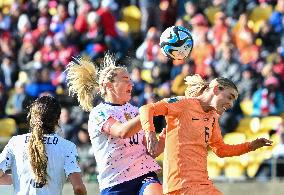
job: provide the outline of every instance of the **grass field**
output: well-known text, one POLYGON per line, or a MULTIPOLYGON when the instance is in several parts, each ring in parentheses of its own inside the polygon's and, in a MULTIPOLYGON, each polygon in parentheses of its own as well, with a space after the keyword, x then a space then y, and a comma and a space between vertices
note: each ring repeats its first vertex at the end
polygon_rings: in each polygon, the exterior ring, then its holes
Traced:
MULTIPOLYGON (((215 183, 217 188, 222 191, 225 195, 283 195, 284 193, 284 182, 277 182, 279 181, 271 182, 251 182, 243 181, 241 182, 221 182, 215 183)), ((88 194, 97 195, 99 195, 98 184, 96 183, 88 183, 87 185, 86 183, 88 194)), ((10 186, 0 186, 0 195, 12 195, 13 193, 13 188, 10 186)), ((64 187, 63 191, 63 195, 69 195, 73 194, 72 187, 71 185, 67 183, 64 187)))

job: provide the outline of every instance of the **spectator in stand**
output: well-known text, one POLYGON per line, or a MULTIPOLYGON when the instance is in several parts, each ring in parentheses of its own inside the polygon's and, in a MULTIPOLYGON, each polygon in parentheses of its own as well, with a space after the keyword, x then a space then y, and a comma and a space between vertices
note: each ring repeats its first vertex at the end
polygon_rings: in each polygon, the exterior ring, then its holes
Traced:
POLYGON ((233 41, 239 51, 240 51, 248 45, 248 41, 250 44, 251 40, 248 38, 253 37, 253 31, 248 25, 248 16, 246 13, 242 13, 244 14, 241 14, 237 23, 237 24, 233 27, 232 32, 233 41))
POLYGON ((141 28, 142 38, 144 39, 147 35, 148 30, 152 27, 154 27, 159 30, 161 30, 161 22, 160 17, 161 15, 159 6, 160 4, 160 0, 139 0, 139 7, 141 11, 141 28))
POLYGON ((253 103, 253 109, 252 116, 263 117, 265 117, 271 115, 279 115, 284 112, 284 98, 283 94, 281 90, 279 90, 279 81, 277 77, 273 76, 269 76, 269 77, 265 79, 263 87, 254 92, 252 99, 253 103))
POLYGON ((229 28, 226 22, 226 15, 222 12, 217 12, 214 17, 214 21, 215 21, 212 27, 209 31, 209 35, 208 33, 209 38, 215 47, 218 47, 222 41, 222 39, 224 35, 229 29, 229 28))
POLYGON ((6 111, 7 115, 14 118, 21 117, 23 117, 23 114, 25 110, 24 103, 27 99, 28 97, 26 93, 25 92, 25 84, 22 82, 18 80, 15 84, 15 91, 9 96, 5 111, 6 111))
POLYGON ((239 83, 238 82, 239 96, 240 101, 245 100, 250 100, 252 97, 253 93, 257 90, 258 84, 259 83, 261 82, 261 78, 255 70, 249 65, 244 65, 243 69, 242 67, 241 79, 239 83))
POLYGON ((43 62, 42 55, 40 51, 36 51, 34 55, 33 54, 33 59, 27 63, 20 67, 20 70, 22 70, 28 73, 29 75, 32 70, 39 69, 43 68, 45 64, 43 62))
POLYGON ((260 47, 255 44, 254 35, 252 34, 248 34, 246 41, 246 46, 239 50, 240 54, 240 62, 243 64, 250 64, 254 67, 257 68, 257 63, 260 57, 260 47))
MULTIPOLYGON (((174 0, 161 0, 159 5, 160 9, 161 31, 163 31, 167 28, 172 26, 176 24, 175 23, 177 18, 177 7, 178 1, 174 0)), ((153 20, 152 18, 151 20, 153 20)))
POLYGON ((137 48, 136 53, 136 57, 141 60, 143 61, 143 68, 148 69, 152 69, 155 65, 157 61, 158 57, 158 56, 160 53, 160 47, 159 43, 160 33, 157 28, 153 27, 151 27, 147 32, 147 34, 142 44, 137 48))
POLYGON ((108 50, 110 50, 110 52, 115 53, 117 58, 121 59, 125 56, 126 52, 129 47, 127 43, 119 35, 116 29, 116 19, 112 11, 116 10, 118 8, 118 4, 113 0, 102 0, 101 3, 100 8, 96 11, 99 16, 100 16, 101 20, 101 24, 103 27, 105 35, 105 43, 107 46, 108 50))
POLYGON ((24 35, 23 42, 20 48, 18 55, 18 65, 20 69, 27 63, 33 60, 34 53, 36 52, 37 48, 35 46, 35 41, 37 40, 34 40, 31 33, 29 32, 24 35))
POLYGON ((50 66, 54 61, 58 59, 58 53, 59 53, 55 48, 53 38, 52 36, 47 36, 46 38, 45 36, 44 44, 39 51, 41 51, 40 52, 42 56, 43 64, 50 66))
POLYGON ((176 96, 180 96, 184 95, 184 92, 187 86, 184 81, 185 78, 191 74, 193 74, 192 65, 191 65, 188 63, 187 63, 182 66, 182 68, 181 73, 176 76, 172 83, 171 90, 176 96))
POLYGON ((8 90, 15 86, 14 85, 14 84, 17 79, 18 73, 18 68, 16 64, 10 56, 5 56, 2 61, 1 66, 1 70, 4 76, 4 82, 6 90, 8 90))
POLYGON ((48 18, 44 17, 40 17, 42 18, 39 18, 37 23, 37 27, 36 29, 32 31, 32 36, 34 40, 38 40, 36 42, 37 48, 41 48, 44 43, 45 37, 49 35, 50 36, 51 36, 54 34, 50 31, 49 26, 49 22, 48 18))
POLYGON ((271 15, 269 19, 269 22, 272 27, 272 33, 273 31, 276 35, 277 41, 274 43, 279 43, 274 47, 276 48, 282 44, 284 44, 284 38, 283 34, 284 30, 284 24, 283 20, 284 16, 284 0, 277 0, 277 4, 275 7, 275 9, 271 15))
POLYGON ((199 12, 197 4, 196 4, 192 1, 188 1, 184 3, 185 13, 182 17, 182 19, 188 22, 189 23, 191 23, 191 19, 199 12))
POLYGON ((233 56, 234 47, 235 46, 230 44, 230 45, 223 46, 222 51, 222 55, 220 59, 218 61, 214 62, 216 71, 219 75, 219 76, 230 79, 231 80, 235 83, 238 84, 238 83, 241 79, 241 68, 242 66, 238 60, 233 56))
POLYGON ((65 88, 65 83, 66 73, 64 71, 64 65, 57 60, 53 62, 52 67, 53 69, 51 70, 51 74, 50 76, 52 85, 56 87, 61 87, 65 88))
POLYGON ((86 33, 88 28, 87 16, 91 9, 91 5, 85 0, 84 0, 79 3, 81 4, 78 4, 77 13, 78 14, 75 20, 74 27, 77 32, 82 33, 86 33))
MULTIPOLYGON (((56 14, 52 17, 50 25, 50 29, 53 33, 64 32, 65 27, 64 25, 65 21, 69 18, 68 12, 68 8, 67 8, 66 4, 62 3, 59 3, 56 8, 56 14)), ((57 2, 55 1, 50 1, 49 4, 55 4, 56 6, 57 2)))
POLYGON ((105 40, 105 36, 103 26, 101 25, 101 21, 100 16, 95 12, 93 11, 88 14, 87 19, 88 25, 87 32, 81 36, 81 41, 85 48, 85 50, 84 50, 89 57, 93 60, 103 56, 104 52, 106 51, 106 47, 104 42, 105 40))
POLYGON ((62 134, 62 137, 70 141, 71 141, 76 144, 78 139, 77 135, 78 133, 78 127, 74 125, 73 119, 71 118, 70 114, 71 114, 68 108, 64 107, 61 110, 61 114, 59 120, 59 125, 60 129, 59 130, 59 134, 62 134))
POLYGON ((205 67, 209 66, 212 61, 214 58, 215 53, 215 49, 211 43, 209 41, 207 37, 207 30, 203 29, 205 31, 200 31, 198 42, 195 45, 192 51, 191 56, 194 61, 195 65, 195 72, 196 74, 200 74, 202 77, 206 77, 205 67))
POLYGON ((67 39, 64 32, 61 32, 54 35, 54 41, 55 49, 57 50, 58 54, 58 59, 64 66, 68 66, 67 65, 72 56, 76 56, 78 54, 78 50, 77 46, 73 45, 70 45, 67 41, 67 39))
POLYGON ((15 35, 18 41, 22 40, 25 34, 31 31, 31 23, 27 15, 25 14, 21 14, 18 20, 17 25, 17 34, 15 35))
POLYGON ((96 174, 97 174, 96 168, 97 164, 94 156, 92 152, 92 148, 89 135, 87 130, 86 128, 82 126, 79 130, 78 133, 77 138, 78 136, 78 140, 76 144, 78 147, 78 155, 80 162, 80 166, 82 170, 83 174, 87 174, 90 176, 96 174))
POLYGON ((3 118, 7 117, 6 116, 5 109, 7 103, 8 97, 8 95, 5 89, 5 87, 4 83, 0 82, 0 119, 3 118))

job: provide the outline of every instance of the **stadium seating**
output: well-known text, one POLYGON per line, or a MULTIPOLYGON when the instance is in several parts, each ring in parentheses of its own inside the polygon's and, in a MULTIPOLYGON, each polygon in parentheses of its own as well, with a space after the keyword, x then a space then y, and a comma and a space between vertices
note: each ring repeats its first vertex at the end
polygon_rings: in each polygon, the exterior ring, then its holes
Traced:
POLYGON ((251 116, 253 109, 253 104, 252 100, 248 99, 249 100, 244 100, 240 102, 240 103, 241 111, 242 109, 244 115, 247 116, 251 116))
POLYGON ((238 132, 243 133, 247 136, 251 136, 250 135, 255 133, 256 131, 257 133, 260 127, 260 119, 257 117, 244 117, 246 118, 242 118, 239 123, 235 131, 238 132))
POLYGON ((216 154, 214 154, 212 150, 210 150, 208 151, 207 166, 208 174, 210 179, 217 179, 221 176, 223 167, 224 167, 224 160, 223 158, 219 158, 216 154))
POLYGON ((215 14, 220 11, 221 11, 220 7, 219 7, 209 6, 211 7, 207 7, 204 11, 205 14, 208 19, 209 23, 212 25, 214 24, 215 18, 215 14))
POLYGON ((12 118, 2 118, 4 119, 0 119, 0 150, 6 145, 11 137, 12 136, 15 134, 17 128, 15 120, 12 118))
MULTIPOLYGON (((245 154, 240 156, 228 157, 224 158, 225 162, 224 167, 224 174, 226 178, 236 180, 236 179, 239 180, 245 179, 245 173, 246 167, 248 163, 248 158, 247 154, 245 154)), ((231 132, 233 133, 229 133, 224 136, 224 142, 227 144, 231 144, 229 145, 244 143, 246 140, 246 136, 244 133, 236 132, 231 132)))
POLYGON ((267 132, 271 130, 275 130, 279 128, 279 127, 283 122, 283 118, 282 120, 281 116, 269 116, 261 118, 260 123, 260 129, 259 131, 263 132, 267 132))
POLYGON ((249 19, 252 23, 253 21, 253 29, 255 33, 258 33, 260 28, 264 23, 264 22, 268 20, 270 16, 273 11, 273 9, 272 5, 268 5, 266 6, 257 6, 254 8, 252 10, 249 16, 249 19))
POLYGON ((140 31, 141 16, 141 12, 137 6, 131 5, 124 8, 123 7, 122 14, 122 20, 127 23, 129 27, 129 31, 132 33, 139 33, 140 31))
MULTIPOLYGON (((272 147, 263 147, 255 151, 248 153, 248 160, 247 171, 247 175, 252 178, 254 177, 261 163, 265 160, 270 158, 272 153, 271 154, 272 147)), ((259 132, 252 135, 249 138, 248 136, 248 141, 251 141, 261 137, 268 139, 269 139, 269 134, 266 132, 259 132)))

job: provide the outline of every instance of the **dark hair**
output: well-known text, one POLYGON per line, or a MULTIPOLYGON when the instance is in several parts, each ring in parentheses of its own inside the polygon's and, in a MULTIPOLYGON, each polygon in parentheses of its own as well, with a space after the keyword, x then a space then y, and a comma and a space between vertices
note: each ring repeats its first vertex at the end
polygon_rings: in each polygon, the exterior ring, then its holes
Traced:
POLYGON ((55 132, 55 128, 58 124, 58 120, 60 116, 61 111, 61 107, 58 101, 54 97, 50 96, 42 96, 34 101, 31 105, 29 109, 28 118, 27 116, 30 127, 31 135, 29 141, 29 158, 32 170, 35 175, 35 181, 44 185, 47 184, 47 167, 48 159, 46 153, 45 146, 43 142, 43 134, 50 134, 55 132))

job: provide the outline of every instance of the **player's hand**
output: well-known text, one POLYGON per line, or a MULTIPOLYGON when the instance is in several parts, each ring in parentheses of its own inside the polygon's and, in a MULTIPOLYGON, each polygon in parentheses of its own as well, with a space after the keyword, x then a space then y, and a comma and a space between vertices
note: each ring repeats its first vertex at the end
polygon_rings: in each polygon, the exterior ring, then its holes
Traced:
POLYGON ((273 142, 270 140, 263 138, 257 138, 257 139, 251 142, 249 148, 250 146, 251 151, 253 151, 264 146, 271 146, 273 142))
POLYGON ((156 133, 151 131, 152 132, 146 132, 145 135, 147 145, 147 149, 150 154, 150 155, 155 156, 155 154, 157 150, 158 144, 158 140, 156 136, 156 133))
POLYGON ((159 142, 160 140, 165 141, 166 137, 166 128, 163 128, 161 133, 159 135, 159 142))

